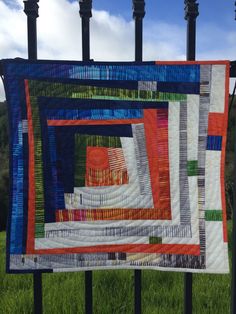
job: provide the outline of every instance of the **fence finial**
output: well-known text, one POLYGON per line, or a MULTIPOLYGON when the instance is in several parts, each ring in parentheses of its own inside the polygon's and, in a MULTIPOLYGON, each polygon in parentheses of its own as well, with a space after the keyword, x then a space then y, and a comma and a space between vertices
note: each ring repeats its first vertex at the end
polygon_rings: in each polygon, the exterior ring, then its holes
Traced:
POLYGON ((79 11, 82 22, 82 60, 85 61, 89 61, 90 59, 90 19, 92 16, 92 0, 79 0, 80 11, 79 11))
POLYGON ((37 27, 36 20, 39 16, 38 11, 39 7, 38 4, 39 0, 25 0, 24 3, 24 11, 27 16, 27 22, 28 42, 28 58, 31 59, 36 60, 37 58, 37 27))
POLYGON ((142 21, 145 15, 145 1, 143 0, 133 0, 133 17, 135 21, 135 61, 139 61, 138 62, 142 61, 143 39, 143 26, 142 21))
POLYGON ((92 0, 79 0, 80 9, 79 13, 80 13, 81 18, 91 18, 92 16, 92 0))
POLYGON ((38 16, 38 11, 39 7, 37 3, 40 1, 38 0, 25 0, 24 3, 24 10, 25 14, 29 17, 37 18, 39 15, 38 16))
MULTIPOLYGON (((236 7, 235 9, 235 21, 236 19, 236 7)), ((235 8, 236 6, 236 0, 235 2, 235 8)))
POLYGON ((133 17, 134 19, 139 18, 143 18, 145 15, 145 1, 143 0, 133 0, 133 17))
POLYGON ((195 2, 197 1, 195 0, 186 0, 184 1, 185 5, 185 19, 188 20, 190 18, 194 18, 196 19, 199 14, 198 8, 199 4, 195 2))
POLYGON ((199 14, 199 12, 198 8, 199 4, 195 2, 197 1, 195 0, 185 0, 184 2, 185 6, 184 11, 185 9, 185 18, 187 21, 187 60, 195 60, 196 40, 196 19, 199 14))

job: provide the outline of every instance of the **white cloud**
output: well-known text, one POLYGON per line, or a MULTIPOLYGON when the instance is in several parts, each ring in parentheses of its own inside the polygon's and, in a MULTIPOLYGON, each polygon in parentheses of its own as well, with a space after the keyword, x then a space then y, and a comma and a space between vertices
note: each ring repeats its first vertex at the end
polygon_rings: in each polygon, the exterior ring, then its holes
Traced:
POLYGON ((111 60, 115 61, 120 60, 122 61, 127 60, 133 60, 134 50, 133 46, 134 40, 134 28, 133 21, 127 22, 121 17, 112 16, 108 12, 104 11, 93 11, 93 17, 91 20, 91 57, 95 60, 111 60))
MULTIPOLYGON (((39 17, 37 20, 38 32, 38 58, 43 59, 60 59, 81 60, 81 21, 79 15, 79 6, 77 2, 70 3, 66 0, 40 0, 39 17)), ((94 10, 91 22, 91 57, 95 60, 134 60, 134 25, 133 21, 127 21, 120 16, 114 16, 105 11, 98 11, 94 10)), ((180 26, 174 23, 169 23, 144 20, 144 60, 185 60, 185 54, 186 30, 184 24, 180 26)), ((23 11, 22 0, 9 0, 4 2, 0 0, 0 58, 9 58, 20 57, 27 58, 27 43, 26 16, 23 11)), ((219 28, 213 24, 205 23, 198 28, 198 52, 197 57, 201 59, 234 59, 236 48, 236 32, 226 32, 223 28, 219 28)), ((5 98, 2 86, 0 83, 0 100, 5 98)))
POLYGON ((173 23, 172 24, 164 22, 149 22, 144 25, 144 60, 185 60, 185 28, 173 23))
MULTIPOLYGON (((9 58, 18 56, 20 57, 24 57, 26 52, 26 29, 24 12, 17 6, 11 7, 13 6, 8 6, 4 2, 0 1, 0 21, 1 19, 0 28, 0 57, 3 58, 9 57, 9 58)), ((21 1, 16 0, 16 4, 21 1)))
POLYGON ((81 59, 81 42, 80 38, 81 34, 81 23, 79 15, 79 7, 77 2, 70 3, 65 0, 41 0, 40 3, 38 23, 38 58, 43 59, 69 59, 76 60, 81 59))

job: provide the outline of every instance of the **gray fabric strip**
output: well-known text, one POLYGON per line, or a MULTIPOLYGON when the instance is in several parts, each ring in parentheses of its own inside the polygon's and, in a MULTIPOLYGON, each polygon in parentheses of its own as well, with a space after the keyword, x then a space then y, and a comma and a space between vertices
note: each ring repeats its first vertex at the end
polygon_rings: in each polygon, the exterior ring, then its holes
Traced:
POLYGON ((198 153, 198 165, 199 169, 198 174, 198 195, 199 217, 199 229, 200 253, 205 261, 206 247, 205 221, 205 171, 206 149, 207 142, 208 122, 208 116, 210 104, 210 98, 211 76, 211 65, 200 65, 200 97, 199 120, 199 130, 198 153))
POLYGON ((189 197, 189 189, 187 169, 187 102, 181 102, 180 105, 180 124, 179 151, 179 174, 180 196, 180 224, 190 224, 191 222, 190 202, 189 197))
POLYGON ((142 124, 133 124, 132 127, 134 141, 135 151, 137 166, 137 170, 139 179, 140 191, 141 195, 149 194, 152 199, 152 193, 150 181, 150 177, 148 161, 147 153, 146 148, 145 134, 144 125, 142 124))
POLYGON ((147 236, 170 237, 191 237, 191 229, 190 225, 177 225, 173 226, 148 226, 120 227, 107 227, 101 228, 73 229, 57 230, 45 231, 45 238, 64 237, 66 238, 78 236, 89 236, 93 237, 106 236, 147 236))

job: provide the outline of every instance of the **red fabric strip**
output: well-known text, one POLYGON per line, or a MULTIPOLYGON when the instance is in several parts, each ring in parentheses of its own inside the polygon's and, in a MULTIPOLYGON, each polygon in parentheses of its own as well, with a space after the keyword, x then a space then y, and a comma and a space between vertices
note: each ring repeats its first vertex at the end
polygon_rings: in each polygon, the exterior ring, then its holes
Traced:
POLYGON ((58 254, 81 253, 96 253, 101 252, 106 253, 114 252, 137 253, 151 253, 170 254, 185 255, 189 255, 200 256, 200 245, 174 244, 123 244, 121 245, 103 245, 83 247, 69 248, 45 249, 35 250, 34 254, 58 254))
POLYGON ((116 120, 47 120, 48 127, 49 126, 59 126, 78 125, 111 125, 113 124, 117 125, 122 124, 134 124, 143 123, 143 119, 118 119, 116 120))
POLYGON ((35 175, 34 166, 35 162, 34 157, 34 141, 33 126, 30 99, 28 80, 25 80, 25 86, 26 102, 27 108, 28 130, 28 134, 29 156, 29 167, 28 171, 29 179, 28 202, 28 217, 27 234, 26 253, 29 254, 34 250, 35 226, 35 175))

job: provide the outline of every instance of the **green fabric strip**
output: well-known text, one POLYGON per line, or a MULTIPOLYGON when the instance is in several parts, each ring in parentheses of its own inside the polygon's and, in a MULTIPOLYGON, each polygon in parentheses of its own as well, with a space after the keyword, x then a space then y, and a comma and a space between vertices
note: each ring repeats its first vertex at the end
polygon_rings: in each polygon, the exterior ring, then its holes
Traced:
POLYGON ((74 177, 75 183, 74 181, 75 187, 84 187, 85 185, 86 164, 86 137, 78 134, 76 134, 75 137, 75 160, 74 177))
POLYGON ((222 210, 206 210, 205 213, 205 220, 208 221, 222 221, 222 210))
MULTIPOLYGON (((35 237, 37 238, 44 237, 44 196, 43 177, 43 173, 42 150, 42 145, 41 132, 40 119, 37 101, 37 97, 31 96, 30 101, 32 113, 33 130, 34 136, 34 164, 35 178, 38 178, 35 181, 35 237)), ((30 92, 31 90, 31 85, 29 84, 30 92)))
POLYGON ((122 100, 137 101, 135 100, 156 101, 183 101, 187 99, 187 94, 182 94, 172 93, 153 91, 146 91, 132 90, 112 88, 101 87, 91 86, 80 86, 71 84, 44 82, 43 81, 31 80, 30 83, 31 88, 30 93, 33 96, 57 97, 72 98, 87 99, 101 99, 122 100))
POLYGON ((162 242, 162 238, 160 237, 156 237, 153 236, 149 237, 149 244, 161 244, 162 242))
POLYGON ((196 160, 190 160, 192 161, 188 161, 187 164, 187 170, 188 176, 197 176, 198 172, 198 161, 196 160))
POLYGON ((86 142, 87 146, 100 147, 105 147, 110 148, 108 147, 115 148, 121 148, 121 141, 119 137, 103 136, 93 135, 95 136, 87 135, 86 138, 86 142))
POLYGON ((45 236, 44 227, 44 223, 36 223, 35 226, 35 238, 44 238, 45 236))

